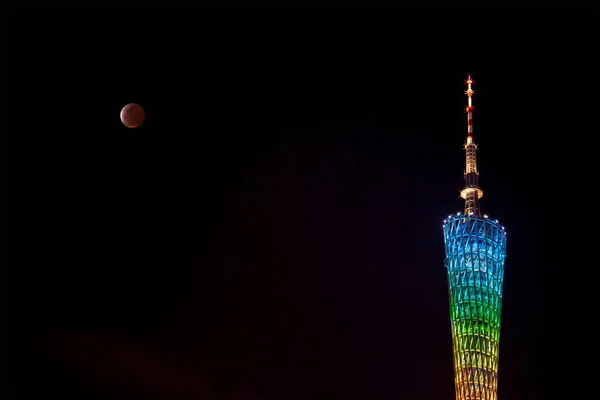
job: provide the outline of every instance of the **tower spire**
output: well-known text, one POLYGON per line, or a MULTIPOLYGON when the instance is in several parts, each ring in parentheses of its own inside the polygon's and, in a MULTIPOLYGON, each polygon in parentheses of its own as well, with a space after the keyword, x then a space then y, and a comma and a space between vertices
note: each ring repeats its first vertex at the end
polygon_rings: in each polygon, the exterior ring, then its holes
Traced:
POLYGON ((467 140, 464 146, 466 153, 466 167, 464 172, 465 186, 461 192, 461 196, 465 201, 465 215, 471 215, 480 216, 479 198, 483 197, 483 192, 478 185, 478 174, 476 159, 477 146, 473 141, 473 113, 474 107, 472 103, 472 96, 474 93, 472 86, 474 82, 469 74, 465 83, 467 86, 465 93, 468 97, 468 103, 465 109, 468 117, 467 132, 467 140))

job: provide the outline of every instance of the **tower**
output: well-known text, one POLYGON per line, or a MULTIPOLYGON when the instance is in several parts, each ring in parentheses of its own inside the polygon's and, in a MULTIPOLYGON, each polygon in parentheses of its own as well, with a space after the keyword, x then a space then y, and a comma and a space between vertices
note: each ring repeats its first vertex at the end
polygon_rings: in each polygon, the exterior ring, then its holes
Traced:
POLYGON ((501 322, 502 291, 506 250, 506 232, 503 226, 480 211, 479 200, 484 194, 478 184, 479 172, 477 168, 476 157, 477 146, 473 140, 473 123, 472 86, 474 82, 469 75, 466 81, 467 87, 468 104, 466 108, 468 124, 467 140, 464 146, 466 154, 466 165, 464 173, 465 185, 461 192, 461 196, 465 201, 464 213, 451 214, 443 222, 443 230, 446 256, 445 261, 448 277, 451 326, 452 330, 456 400, 497 400, 500 327, 501 322))

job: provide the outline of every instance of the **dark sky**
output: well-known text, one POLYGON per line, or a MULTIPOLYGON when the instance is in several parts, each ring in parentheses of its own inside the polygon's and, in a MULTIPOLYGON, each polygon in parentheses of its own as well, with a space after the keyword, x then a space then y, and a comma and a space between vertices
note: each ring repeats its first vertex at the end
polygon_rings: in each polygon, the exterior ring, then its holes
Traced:
POLYGON ((598 31, 590 10, 515 9, 479 10, 248 10, 49 10, 12 12, 10 16, 8 94, 11 186, 9 204, 11 252, 11 350, 15 389, 24 397, 40 394, 67 399, 393 399, 454 399, 450 321, 441 222, 450 213, 460 211, 466 125, 464 80, 469 72, 475 79, 474 137, 477 143, 484 212, 504 223, 509 234, 504 290, 499 383, 501 400, 541 399, 570 390, 567 399, 583 393, 598 364, 589 357, 597 348, 597 256, 591 256, 598 244, 598 31), (133 101, 145 107, 147 119, 139 129, 126 129, 118 118, 122 106, 133 101))

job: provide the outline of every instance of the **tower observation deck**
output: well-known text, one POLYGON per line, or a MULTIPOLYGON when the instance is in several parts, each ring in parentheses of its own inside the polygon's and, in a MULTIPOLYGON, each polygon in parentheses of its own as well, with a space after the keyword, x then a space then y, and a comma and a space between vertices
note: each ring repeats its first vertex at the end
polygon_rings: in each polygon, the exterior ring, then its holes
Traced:
POLYGON ((506 229, 496 220, 492 220, 486 214, 481 215, 479 201, 484 195, 478 184, 479 173, 476 162, 477 145, 473 142, 473 123, 472 86, 474 82, 470 76, 466 79, 468 102, 466 109, 468 117, 468 126, 467 139, 464 147, 466 154, 466 166, 464 172, 465 186, 460 193, 465 202, 464 214, 460 212, 448 216, 443 222, 443 230, 445 246, 445 265, 448 276, 451 324, 453 343, 456 400, 497 400, 498 384, 498 369, 503 277, 506 252, 506 229))

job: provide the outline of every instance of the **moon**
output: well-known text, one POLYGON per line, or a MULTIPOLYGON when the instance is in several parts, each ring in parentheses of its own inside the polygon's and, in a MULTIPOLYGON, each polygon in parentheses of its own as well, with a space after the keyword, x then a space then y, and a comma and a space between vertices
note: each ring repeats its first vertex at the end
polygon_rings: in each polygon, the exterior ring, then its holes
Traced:
POLYGON ((120 118, 124 125, 129 128, 136 128, 140 126, 144 122, 145 118, 145 112, 143 108, 139 104, 133 103, 129 103, 121 109, 120 118))

